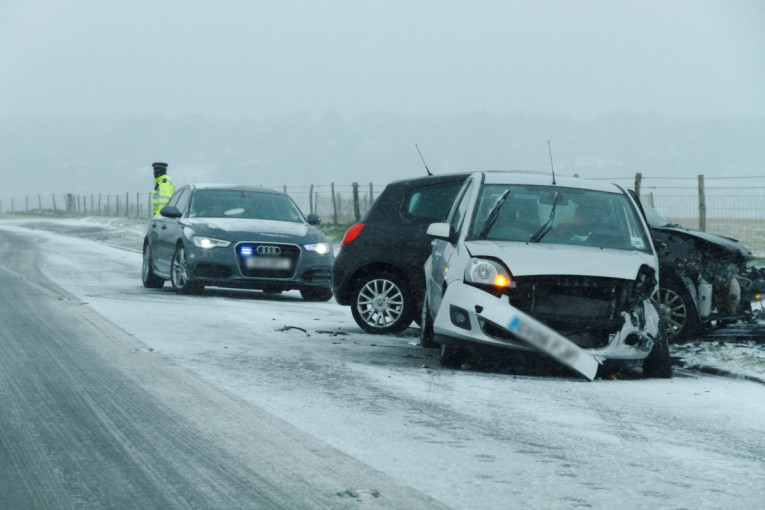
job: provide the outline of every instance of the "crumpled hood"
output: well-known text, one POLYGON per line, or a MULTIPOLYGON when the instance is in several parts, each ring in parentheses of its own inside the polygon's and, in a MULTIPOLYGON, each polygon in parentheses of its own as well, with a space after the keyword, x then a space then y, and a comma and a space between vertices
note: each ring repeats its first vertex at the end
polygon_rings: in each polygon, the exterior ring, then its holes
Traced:
POLYGON ((640 267, 645 264, 655 269, 658 275, 658 263, 655 256, 644 252, 551 244, 515 242, 503 242, 482 240, 465 242, 471 256, 497 258, 505 263, 515 277, 543 275, 575 275, 604 277, 634 280, 637 276, 640 267))
POLYGON ((724 236, 687 228, 677 225, 669 225, 660 227, 651 226, 652 230, 676 234, 686 238, 694 238, 713 245, 716 247, 745 258, 750 254, 748 249, 740 244, 736 239, 724 236))
POLYGON ((197 235, 233 241, 259 241, 257 240, 305 243, 326 242, 325 236, 312 226, 302 223, 281 221, 229 218, 190 218, 182 220, 181 224, 192 228, 197 235))

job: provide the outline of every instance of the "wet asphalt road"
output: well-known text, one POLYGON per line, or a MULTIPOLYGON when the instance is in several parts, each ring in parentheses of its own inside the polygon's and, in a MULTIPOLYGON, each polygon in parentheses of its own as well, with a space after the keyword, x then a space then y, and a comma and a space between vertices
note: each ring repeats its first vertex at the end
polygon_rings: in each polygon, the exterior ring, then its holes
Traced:
POLYGON ((254 406, 210 386, 160 355, 146 355, 146 347, 43 277, 38 270, 41 244, 31 238, 0 231, 0 508, 290 508, 439 507, 438 503, 333 449, 254 406))

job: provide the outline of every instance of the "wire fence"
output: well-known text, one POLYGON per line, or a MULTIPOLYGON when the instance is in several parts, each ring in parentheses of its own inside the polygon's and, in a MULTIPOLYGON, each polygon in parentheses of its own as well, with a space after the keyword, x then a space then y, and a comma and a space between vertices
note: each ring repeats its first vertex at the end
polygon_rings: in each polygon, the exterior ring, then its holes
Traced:
MULTIPOLYGON (((680 177, 646 176, 639 173, 633 176, 596 179, 612 182, 636 191, 644 204, 649 205, 669 221, 684 226, 737 239, 757 257, 765 257, 765 176, 711 177, 700 176, 688 178, 680 177)), ((151 193, 88 194, 54 193, 11 197, 0 200, 0 214, 9 213, 35 212, 39 214, 61 214, 147 218, 152 216, 151 193)), ((317 213, 325 223, 344 225, 360 221, 385 186, 372 184, 330 184, 275 187, 290 195, 304 213, 317 213)))

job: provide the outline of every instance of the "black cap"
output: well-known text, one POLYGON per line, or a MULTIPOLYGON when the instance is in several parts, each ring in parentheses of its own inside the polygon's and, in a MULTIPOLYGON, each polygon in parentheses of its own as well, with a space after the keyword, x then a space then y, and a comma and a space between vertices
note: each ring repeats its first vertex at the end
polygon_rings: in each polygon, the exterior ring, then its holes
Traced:
POLYGON ((166 169, 168 166, 168 164, 163 162, 156 162, 152 164, 153 168, 159 168, 166 169))

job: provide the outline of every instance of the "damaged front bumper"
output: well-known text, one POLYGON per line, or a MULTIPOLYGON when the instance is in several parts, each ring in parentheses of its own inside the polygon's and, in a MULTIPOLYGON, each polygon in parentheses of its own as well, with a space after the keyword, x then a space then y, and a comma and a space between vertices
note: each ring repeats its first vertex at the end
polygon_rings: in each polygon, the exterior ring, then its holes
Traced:
POLYGON ((585 349, 528 314, 512 306, 507 295, 498 297, 457 280, 448 286, 435 320, 434 331, 438 343, 440 336, 455 338, 464 341, 512 349, 541 351, 590 380, 594 379, 599 365, 608 360, 631 361, 642 361, 649 355, 658 332, 659 316, 651 303, 643 303, 635 313, 621 312, 624 322, 621 329, 610 334, 606 347, 595 349, 585 349))

